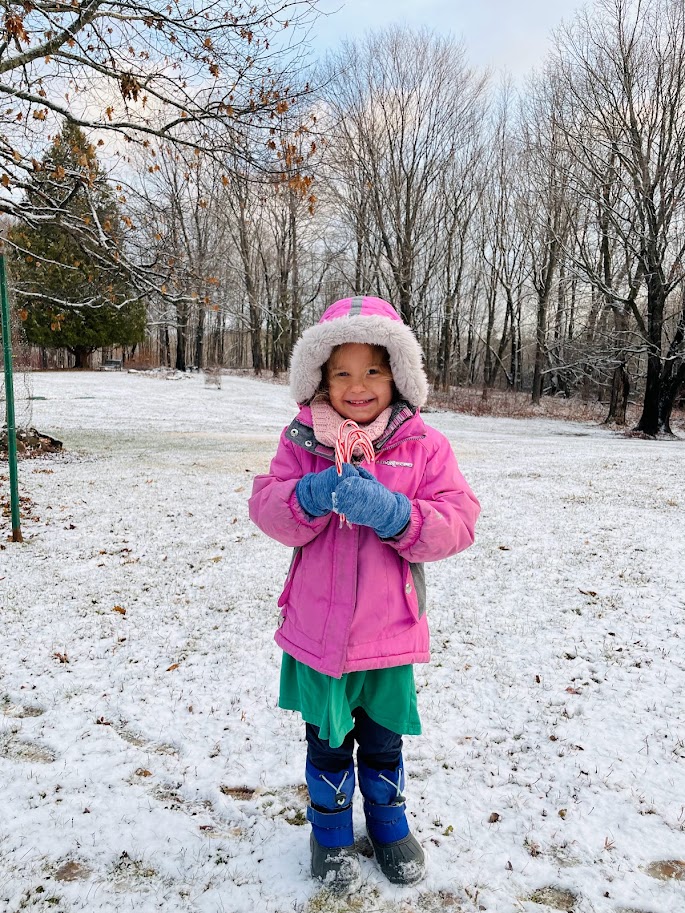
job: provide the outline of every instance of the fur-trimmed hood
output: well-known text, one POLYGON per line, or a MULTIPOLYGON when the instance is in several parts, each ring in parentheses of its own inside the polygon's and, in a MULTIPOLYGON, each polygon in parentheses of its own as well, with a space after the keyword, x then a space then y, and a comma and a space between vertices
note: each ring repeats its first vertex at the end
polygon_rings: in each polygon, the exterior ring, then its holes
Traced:
POLYGON ((363 343, 382 346, 388 351, 393 378, 401 397, 415 407, 422 407, 427 400, 428 386, 424 368, 421 348, 411 329, 403 322, 391 304, 379 298, 367 296, 357 296, 338 300, 325 311, 318 324, 307 329, 295 346, 290 364, 290 387, 293 397, 298 404, 308 403, 316 393, 322 378, 322 368, 336 346, 346 343, 363 343))

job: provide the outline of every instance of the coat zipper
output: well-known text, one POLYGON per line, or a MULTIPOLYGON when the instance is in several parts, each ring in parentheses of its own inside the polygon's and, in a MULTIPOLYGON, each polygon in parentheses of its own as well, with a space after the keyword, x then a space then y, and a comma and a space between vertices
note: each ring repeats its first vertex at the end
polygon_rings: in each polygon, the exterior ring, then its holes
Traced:
POLYGON ((410 441, 423 440, 426 436, 422 434, 422 435, 411 436, 402 439, 395 442, 389 442, 377 451, 378 454, 383 453, 400 445, 410 441))
POLYGON ((350 633, 356 609, 358 574, 358 568, 356 559, 359 551, 359 530, 357 526, 353 526, 352 529, 347 528, 345 532, 355 534, 355 560, 354 565, 355 569, 354 586, 354 595, 351 604, 351 610, 349 614, 349 622, 346 628, 344 637, 343 648, 340 654, 340 659, 338 667, 339 677, 342 676, 346 659, 350 633))

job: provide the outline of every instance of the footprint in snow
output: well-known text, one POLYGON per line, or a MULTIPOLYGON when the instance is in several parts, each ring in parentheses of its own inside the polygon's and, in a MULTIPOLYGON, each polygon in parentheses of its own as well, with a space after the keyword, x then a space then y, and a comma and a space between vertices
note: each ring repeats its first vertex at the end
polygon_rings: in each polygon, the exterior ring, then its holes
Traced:
POLYGON ((50 747, 34 741, 18 739, 11 734, 0 738, 0 757, 10 760, 31 762, 50 763, 54 762, 58 756, 50 747))
POLYGON ((653 911, 642 909, 639 910, 635 908, 625 908, 617 908, 616 913, 653 913, 653 911))
POLYGON ((55 880, 62 882, 72 882, 86 879, 91 876, 91 871, 86 865, 70 860, 61 864, 54 873, 55 880))
MULTIPOLYGON (((383 897, 377 887, 365 879, 348 897, 332 893, 325 888, 318 890, 309 900, 304 913, 362 913, 366 910, 372 910, 376 913, 397 913, 398 908, 396 900, 383 897)), ((412 901, 402 905, 401 909, 411 913, 415 911, 422 913, 465 913, 465 909, 456 895, 448 891, 421 891, 412 901)))
POLYGON ((12 703, 8 700, 3 700, 0 706, 4 715, 13 718, 21 719, 28 718, 32 718, 40 716, 45 712, 43 708, 36 706, 30 706, 12 703))
POLYGON ((685 860, 663 860, 653 862, 648 865, 645 870, 647 874, 654 878, 665 881, 670 880, 685 881, 685 860))
POLYGON ((221 785, 220 788, 221 793, 240 801, 246 801, 252 799, 257 791, 253 788, 242 786, 233 787, 225 785, 221 785))
POLYGON ((144 860, 131 857, 124 850, 109 872, 109 879, 114 890, 118 892, 134 891, 138 892, 150 890, 152 886, 149 881, 157 878, 158 874, 154 868, 146 864, 144 860))
POLYGON ((171 756, 178 757, 180 753, 178 748, 170 743, 160 742, 148 739, 136 732, 123 726, 112 725, 112 729, 119 737, 130 745, 160 754, 171 756))
POLYGON ((281 817, 288 824, 298 826, 306 824, 306 807, 308 800, 308 791, 305 784, 298 784, 278 790, 267 790, 242 786, 221 785, 219 788, 222 794, 238 802, 248 802, 255 800, 258 812, 269 818, 281 817))
POLYGON ((188 814, 193 815, 200 813, 205 813, 213 809, 212 803, 209 799, 199 800, 186 799, 177 791, 178 787, 173 785, 160 783, 155 786, 150 790, 150 794, 153 798, 162 803, 168 808, 175 810, 181 810, 188 814))

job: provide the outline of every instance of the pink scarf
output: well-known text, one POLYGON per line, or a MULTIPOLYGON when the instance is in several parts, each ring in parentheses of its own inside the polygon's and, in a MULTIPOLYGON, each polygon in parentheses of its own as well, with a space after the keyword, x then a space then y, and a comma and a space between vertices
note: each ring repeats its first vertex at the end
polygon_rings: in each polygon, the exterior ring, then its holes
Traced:
MULTIPOLYGON (((345 420, 327 401, 312 402, 310 406, 312 415, 314 432, 317 440, 326 445, 335 448, 340 427, 345 420)), ((386 429, 393 409, 389 406, 380 413, 373 422, 360 426, 374 443, 380 437, 386 429)), ((356 445, 353 452, 355 456, 362 455, 362 449, 356 445)))

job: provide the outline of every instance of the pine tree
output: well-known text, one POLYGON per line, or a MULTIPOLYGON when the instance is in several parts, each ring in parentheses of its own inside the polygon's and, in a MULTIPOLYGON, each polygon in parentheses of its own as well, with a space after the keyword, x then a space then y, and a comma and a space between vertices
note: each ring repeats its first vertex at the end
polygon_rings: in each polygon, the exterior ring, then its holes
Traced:
POLYGON ((88 367, 91 353, 98 348, 116 345, 133 345, 143 339, 146 319, 145 306, 135 295, 125 272, 117 263, 116 250, 121 241, 121 216, 118 203, 102 172, 93 146, 78 127, 67 123, 40 163, 36 163, 28 201, 36 217, 31 226, 14 226, 7 237, 14 250, 11 272, 17 309, 23 321, 28 342, 48 348, 66 348, 74 355, 77 368, 88 367))

